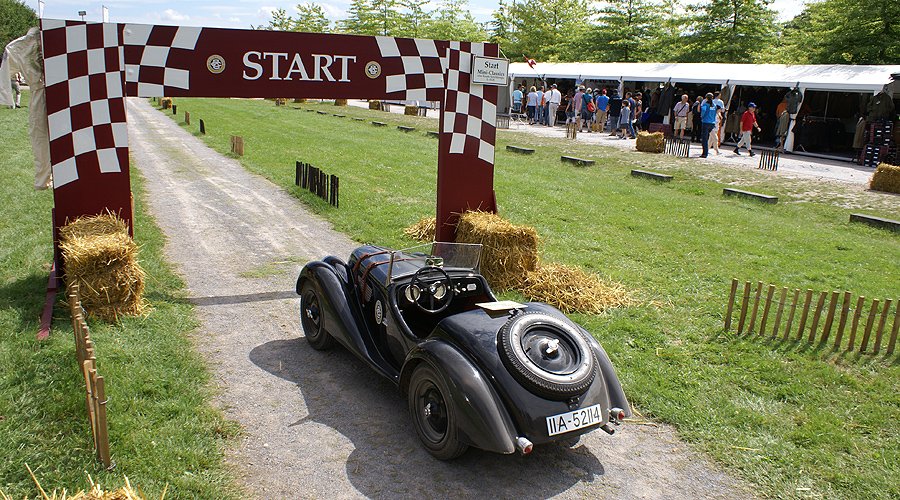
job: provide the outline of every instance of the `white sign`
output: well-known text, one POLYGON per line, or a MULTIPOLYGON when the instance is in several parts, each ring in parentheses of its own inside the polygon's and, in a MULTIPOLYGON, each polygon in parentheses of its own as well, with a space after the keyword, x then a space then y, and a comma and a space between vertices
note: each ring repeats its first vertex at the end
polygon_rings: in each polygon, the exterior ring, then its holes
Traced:
POLYGON ((477 56, 473 56, 472 83, 479 84, 505 86, 509 84, 508 75, 508 60, 504 59, 477 56))

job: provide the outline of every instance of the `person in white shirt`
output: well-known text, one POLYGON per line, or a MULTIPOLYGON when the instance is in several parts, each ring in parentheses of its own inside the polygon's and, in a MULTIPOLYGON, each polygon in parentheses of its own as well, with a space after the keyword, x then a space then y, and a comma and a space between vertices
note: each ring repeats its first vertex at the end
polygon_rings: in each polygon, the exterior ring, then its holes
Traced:
POLYGON ((680 138, 684 138, 684 134, 687 124, 687 119, 691 107, 688 94, 684 94, 681 98, 681 101, 674 106, 675 124, 675 132, 680 138))
POLYGON ((552 93, 550 88, 547 88, 543 95, 543 101, 544 107, 542 115, 542 124, 548 127, 550 118, 550 108, 549 108, 551 96, 552 93))
POLYGON ((553 84, 551 87, 549 101, 549 106, 548 110, 549 114, 549 120, 548 124, 550 127, 554 127, 556 122, 558 108, 561 102, 561 92, 557 89, 557 85, 553 84))

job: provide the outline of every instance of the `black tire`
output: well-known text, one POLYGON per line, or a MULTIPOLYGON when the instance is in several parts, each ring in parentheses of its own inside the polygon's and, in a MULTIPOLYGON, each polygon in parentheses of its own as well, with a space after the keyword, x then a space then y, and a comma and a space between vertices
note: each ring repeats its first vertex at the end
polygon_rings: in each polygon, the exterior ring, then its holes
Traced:
POLYGON ((598 364, 588 341, 580 331, 558 318, 539 312, 526 312, 512 317, 500 330, 498 343, 501 357, 512 375, 525 387, 536 394, 549 399, 563 400, 584 393, 595 379, 598 364), (551 344, 553 348, 552 355, 548 354, 551 344))
POLYGON ((459 457, 468 449, 468 445, 461 443, 458 438, 458 424, 457 410, 449 396, 447 385, 430 364, 424 362, 415 368, 411 377, 408 392, 408 406, 418 435, 423 445, 430 454, 441 460, 449 460, 459 457))
POLYGON ((306 280, 301 287, 301 323, 306 339, 313 348, 317 350, 326 350, 332 348, 335 342, 334 338, 324 329, 324 321, 323 312, 320 299, 312 284, 306 280))

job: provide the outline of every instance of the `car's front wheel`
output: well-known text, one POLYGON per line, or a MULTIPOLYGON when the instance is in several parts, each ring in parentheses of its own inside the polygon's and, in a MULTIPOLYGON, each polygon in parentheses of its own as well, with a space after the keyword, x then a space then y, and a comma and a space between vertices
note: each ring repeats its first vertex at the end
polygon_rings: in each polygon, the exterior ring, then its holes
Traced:
POLYGON ((425 362, 416 367, 411 377, 408 394, 408 404, 418 436, 429 453, 441 460, 448 460, 461 456, 469 447, 458 440, 457 410, 453 404, 446 384, 433 367, 425 362))
POLYGON ((301 323, 306 339, 313 348, 317 350, 326 350, 330 348, 334 345, 334 339, 324 328, 324 321, 322 305, 319 297, 313 285, 309 281, 305 281, 301 288, 301 323))

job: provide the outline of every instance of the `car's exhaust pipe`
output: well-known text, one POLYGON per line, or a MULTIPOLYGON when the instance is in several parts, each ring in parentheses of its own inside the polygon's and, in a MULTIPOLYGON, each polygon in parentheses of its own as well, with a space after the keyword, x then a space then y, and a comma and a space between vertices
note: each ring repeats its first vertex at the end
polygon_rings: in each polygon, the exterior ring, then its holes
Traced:
POLYGON ((616 425, 620 425, 623 421, 625 417, 625 412, 621 408, 612 408, 609 412, 609 421, 616 425))
POLYGON ((516 448, 523 456, 531 453, 533 449, 533 443, 525 437, 518 437, 516 441, 516 448))

